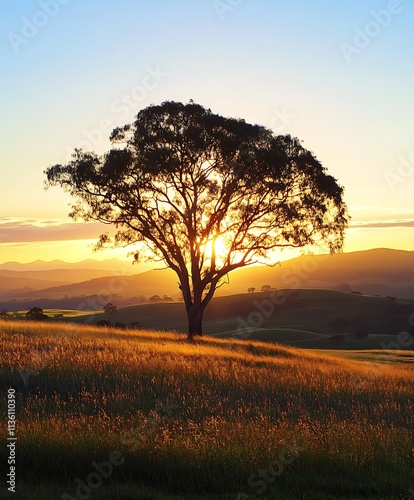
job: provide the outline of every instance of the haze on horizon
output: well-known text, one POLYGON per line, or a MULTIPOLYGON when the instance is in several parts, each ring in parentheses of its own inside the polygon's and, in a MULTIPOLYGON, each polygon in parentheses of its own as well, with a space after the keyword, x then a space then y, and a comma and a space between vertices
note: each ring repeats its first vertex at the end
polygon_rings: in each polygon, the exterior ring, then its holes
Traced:
POLYGON ((75 146, 103 153, 109 146, 108 137, 112 129, 130 122, 141 108, 167 100, 195 101, 225 116, 240 117, 269 127, 275 132, 299 137, 345 188, 345 196, 352 218, 345 245, 344 252, 383 247, 414 250, 414 208, 411 201, 414 176, 414 124, 412 120, 414 71, 412 64, 414 40, 411 24, 414 7, 410 2, 369 0, 363 4, 333 4, 326 0, 285 2, 265 0, 259 3, 246 0, 234 6, 227 2, 181 0, 173 5, 159 0, 146 5, 127 0, 116 3, 104 1, 54 3, 57 7, 52 16, 41 6, 48 2, 22 1, 7 6, 0 22, 3 43, 0 47, 3 62, 1 135, 3 139, 0 158, 4 181, 0 186, 0 262, 62 259, 71 263, 85 259, 127 258, 127 249, 92 254, 92 245, 104 228, 97 224, 72 223, 67 217, 71 200, 59 190, 43 191, 44 171, 50 164, 66 162, 75 146))

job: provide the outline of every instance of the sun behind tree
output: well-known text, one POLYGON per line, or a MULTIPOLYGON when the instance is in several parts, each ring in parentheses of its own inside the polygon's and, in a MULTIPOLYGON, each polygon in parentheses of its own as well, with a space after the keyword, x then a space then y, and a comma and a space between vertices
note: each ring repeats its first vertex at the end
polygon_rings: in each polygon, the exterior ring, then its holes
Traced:
POLYGON ((53 165, 46 170, 47 186, 59 185, 77 200, 69 216, 114 225, 119 229, 112 241, 107 234, 101 235, 98 247, 109 245, 134 245, 136 258, 162 261, 177 273, 188 317, 190 339, 202 333, 203 314, 215 291, 232 270, 256 263, 277 248, 319 245, 327 247, 331 253, 341 250, 348 221, 347 209, 343 199, 343 189, 326 171, 312 153, 302 147, 299 140, 290 136, 276 136, 263 126, 247 124, 244 120, 222 117, 195 103, 164 102, 160 105, 152 105, 139 112, 134 123, 114 130, 111 136, 113 148, 103 156, 76 149, 68 165, 53 165))

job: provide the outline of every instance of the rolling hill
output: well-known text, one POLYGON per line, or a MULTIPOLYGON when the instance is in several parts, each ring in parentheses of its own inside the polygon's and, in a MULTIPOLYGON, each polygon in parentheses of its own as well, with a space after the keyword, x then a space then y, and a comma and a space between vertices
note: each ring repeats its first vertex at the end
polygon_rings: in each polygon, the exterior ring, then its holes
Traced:
MULTIPOLYGON (((254 266, 232 272, 229 276, 229 283, 217 290, 216 296, 232 295, 246 292, 252 286, 258 292, 265 283, 274 288, 291 288, 350 289, 373 295, 377 294, 396 296, 406 298, 414 298, 414 252, 386 249, 375 249, 366 251, 329 255, 306 255, 280 263, 274 267, 264 266, 254 266)), ((169 269, 147 271, 139 274, 123 277, 117 283, 118 295, 126 298, 142 295, 148 298, 154 294, 168 295, 176 299, 180 296, 176 274, 169 269)), ((113 275, 61 286, 49 287, 33 293, 11 294, 13 298, 25 297, 58 299, 67 296, 78 296, 94 294, 109 295, 113 287, 114 279, 113 275)))
POLYGON ((15 298, 21 296, 29 296, 36 295, 36 291, 51 288, 58 286, 66 286, 77 282, 81 283, 85 281, 97 278, 106 277, 123 274, 131 274, 136 271, 130 263, 114 259, 102 261, 97 261, 90 259, 76 263, 68 263, 58 260, 47 262, 39 260, 29 263, 22 264, 17 262, 9 262, 0 265, 0 298, 15 298))
MULTIPOLYGON (((410 323, 410 318, 414 311, 414 303, 407 301, 365 296, 333 291, 304 289, 295 291, 289 290, 279 291, 276 297, 278 304, 273 303, 270 293, 236 295, 214 298, 205 313, 204 324, 204 333, 224 338, 234 338, 277 342, 300 347, 327 348, 345 348, 358 349, 380 348, 382 343, 395 342, 397 334, 403 331, 414 333, 414 328, 410 323)), ((144 328, 174 330, 185 332, 187 328, 187 320, 183 304, 174 303, 170 304, 146 304, 123 308, 114 313, 108 314, 101 312, 88 316, 69 318, 73 322, 94 324, 103 319, 108 319, 113 325, 117 322, 129 324, 139 321, 144 328)))
POLYGON ((88 259, 78 262, 73 263, 67 262, 57 259, 50 261, 37 260, 29 263, 7 262, 0 265, 0 272, 5 270, 10 271, 24 272, 39 271, 49 271, 65 269, 70 270, 79 270, 88 269, 95 270, 116 272, 119 274, 128 274, 128 271, 131 271, 131 275, 135 271, 129 261, 124 261, 114 258, 112 259, 98 260, 92 259, 88 259))
POLYGON ((38 279, 20 276, 20 273, 10 272, 0 272, 0 296, 5 298, 23 295, 27 293, 32 293, 33 291, 42 289, 56 285, 56 281, 48 280, 39 276, 38 279))

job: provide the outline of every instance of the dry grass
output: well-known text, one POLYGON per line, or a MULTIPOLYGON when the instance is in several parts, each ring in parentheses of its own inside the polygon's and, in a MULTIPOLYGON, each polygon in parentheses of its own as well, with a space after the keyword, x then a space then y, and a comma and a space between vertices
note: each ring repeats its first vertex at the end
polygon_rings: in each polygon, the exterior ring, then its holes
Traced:
MULTIPOLYGON (((414 374, 411 365, 396 353, 380 352, 369 361, 370 352, 364 353, 363 360, 352 359, 344 353, 311 351, 258 342, 234 341, 206 338, 196 344, 188 344, 180 334, 149 331, 104 329, 69 324, 6 322, 0 328, 1 383, 3 400, 9 387, 16 388, 18 425, 18 479, 29 498, 36 498, 38 478, 53 479, 52 489, 58 499, 66 491, 75 498, 75 478, 87 479, 93 461, 105 461, 112 450, 119 450, 126 460, 91 498, 158 498, 155 494, 134 497, 143 485, 184 496, 192 494, 235 495, 239 490, 252 498, 259 492, 258 469, 265 470, 288 445, 299 450, 280 475, 263 480, 265 498, 354 498, 403 498, 413 483, 414 374), (129 490, 119 496, 127 484, 129 490)), ((2 409, 2 422, 7 417, 2 409)))

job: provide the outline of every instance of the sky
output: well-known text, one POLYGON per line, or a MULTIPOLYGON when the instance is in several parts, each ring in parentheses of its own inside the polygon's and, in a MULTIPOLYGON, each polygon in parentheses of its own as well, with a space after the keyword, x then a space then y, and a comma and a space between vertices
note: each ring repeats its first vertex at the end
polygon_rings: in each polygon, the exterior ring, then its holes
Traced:
POLYGON ((44 170, 51 165, 67 162, 76 146, 102 153, 108 149, 111 129, 132 122, 139 109, 168 100, 187 102, 192 99, 216 113, 267 126, 276 133, 297 136, 345 188, 345 196, 352 218, 344 248, 346 252, 382 247, 414 250, 414 208, 413 204, 414 168, 414 32, 412 25, 414 2, 407 0, 337 0, 174 0, 98 0, 4 0, 0 19, 1 105, 0 262, 62 259, 72 262, 88 258, 127 258, 127 248, 93 254, 91 245, 105 229, 98 224, 73 223, 68 217, 71 199, 58 188, 44 190, 44 170))

